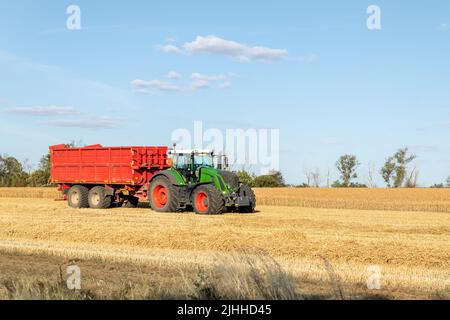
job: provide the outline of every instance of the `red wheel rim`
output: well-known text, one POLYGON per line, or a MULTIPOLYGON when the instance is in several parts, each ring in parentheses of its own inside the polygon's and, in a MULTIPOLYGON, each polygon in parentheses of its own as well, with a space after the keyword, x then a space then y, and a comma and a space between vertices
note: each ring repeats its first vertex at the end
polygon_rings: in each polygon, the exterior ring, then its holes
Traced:
POLYGON ((153 203, 159 208, 163 208, 167 203, 168 197, 168 193, 166 188, 162 185, 159 185, 154 188, 152 197, 153 199, 153 203))
POLYGON ((208 203, 208 197, 205 192, 201 192, 197 194, 195 201, 196 208, 201 212, 205 212, 207 211, 209 206, 208 203))

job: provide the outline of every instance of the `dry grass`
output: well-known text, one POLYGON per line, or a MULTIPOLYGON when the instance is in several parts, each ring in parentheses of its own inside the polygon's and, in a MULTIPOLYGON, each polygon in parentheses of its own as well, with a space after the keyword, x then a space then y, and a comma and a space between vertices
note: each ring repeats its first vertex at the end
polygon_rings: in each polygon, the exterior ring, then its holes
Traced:
MULTIPOLYGON (((257 197, 258 205, 269 206, 285 206, 319 208, 374 210, 415 211, 438 212, 446 212, 450 213, 450 188, 444 189, 419 188, 413 189, 379 189, 357 188, 256 188, 255 191, 257 197)), ((32 198, 55 199, 59 196, 56 188, 0 188, 0 198, 32 198)))
POLYGON ((265 188, 261 188, 255 190, 259 204, 273 206, 293 206, 319 208, 353 209, 366 210, 385 210, 408 211, 446 212, 450 213, 450 188, 445 189, 427 189, 423 188, 407 189, 379 189, 357 188, 285 188, 281 189, 265 188))
POLYGON ((56 187, 36 188, 29 187, 25 188, 21 187, 15 188, 6 188, 2 187, 4 188, 0 188, 0 198, 34 198, 51 199, 55 199, 59 197, 59 193, 56 187))
MULTIPOLYGON (((417 212, 354 210, 259 206, 259 212, 252 215, 227 214, 220 216, 197 216, 191 213, 160 214, 145 208, 133 209, 116 208, 109 210, 71 209, 63 202, 56 202, 48 199, 2 198, 0 202, 0 249, 4 251, 84 259, 98 259, 105 263, 131 263, 135 265, 152 265, 162 269, 191 270, 187 272, 196 276, 199 267, 207 275, 219 267, 238 268, 239 263, 230 263, 242 248, 259 248, 275 259, 281 268, 298 281, 301 295, 332 293, 330 275, 321 257, 326 257, 339 277, 346 298, 378 294, 395 298, 416 298, 449 297, 450 255, 450 214, 442 212, 417 212), (367 268, 372 265, 380 266, 382 274, 382 289, 378 291, 367 291, 366 281, 369 274, 367 268)), ((241 286, 253 288, 246 279, 241 286)), ((222 281, 219 292, 227 292, 222 281)), ((227 273, 231 282, 233 271, 227 273)), ((252 296, 258 296, 258 291, 252 291, 252 296)))
MULTIPOLYGON (((63 261, 54 257, 47 257, 50 263, 43 264, 43 257, 5 254, 1 256, 14 261, 3 262, 7 265, 14 263, 18 265, 26 261, 40 269, 31 274, 22 272, 7 276, 0 276, 0 299, 20 300, 27 299, 62 300, 80 299, 84 300, 101 299, 196 299, 206 300, 213 299, 300 299, 305 298, 297 291, 297 281, 274 260, 261 251, 245 250, 237 254, 227 257, 216 255, 217 263, 208 268, 199 267, 179 269, 175 274, 169 270, 153 265, 149 266, 145 269, 130 265, 115 263, 113 268, 107 268, 108 264, 92 261, 63 261), (68 265, 76 264, 82 269, 82 290, 68 290, 62 270, 68 265), (55 277, 58 264, 60 268, 60 278, 55 277), (171 275, 170 281, 163 274, 167 275, 168 271, 171 275), (155 278, 155 269, 157 273, 155 278)), ((1 272, 10 271, 8 267, 0 264, 1 272)))

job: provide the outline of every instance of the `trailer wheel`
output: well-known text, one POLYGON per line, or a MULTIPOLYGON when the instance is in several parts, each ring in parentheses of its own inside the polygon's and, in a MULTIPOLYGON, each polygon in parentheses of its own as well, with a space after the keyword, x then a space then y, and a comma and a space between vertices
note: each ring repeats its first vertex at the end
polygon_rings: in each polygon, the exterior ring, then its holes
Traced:
POLYGON ((212 185, 201 185, 195 189, 193 193, 193 204, 194 210, 196 214, 219 214, 223 213, 224 209, 224 200, 222 195, 216 187, 212 185))
POLYGON ((250 206, 240 207, 238 208, 238 212, 241 213, 252 213, 255 211, 256 203, 256 197, 253 190, 247 185, 246 184, 242 184, 239 189, 239 196, 246 196, 248 197, 250 202, 250 206))
POLYGON ((112 197, 106 194, 106 192, 105 188, 100 186, 96 186, 89 191, 88 202, 89 200, 89 207, 95 209, 105 209, 110 207, 112 202, 112 197))
POLYGON ((151 183, 148 197, 152 210, 159 212, 173 212, 177 211, 178 207, 179 199, 177 187, 172 185, 167 178, 163 177, 156 177, 151 183))
POLYGON ((88 198, 89 193, 89 189, 81 185, 75 185, 70 188, 67 194, 68 204, 70 207, 75 208, 88 208, 89 206, 89 202, 88 198))

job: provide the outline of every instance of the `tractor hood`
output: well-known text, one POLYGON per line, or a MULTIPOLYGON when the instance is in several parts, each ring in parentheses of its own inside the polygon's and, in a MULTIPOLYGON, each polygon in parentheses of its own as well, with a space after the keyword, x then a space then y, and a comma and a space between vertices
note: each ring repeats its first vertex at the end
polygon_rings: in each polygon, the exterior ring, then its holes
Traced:
POLYGON ((218 173, 222 176, 224 180, 231 188, 236 189, 239 187, 239 179, 237 175, 237 174, 234 173, 229 171, 222 170, 218 170, 218 173))

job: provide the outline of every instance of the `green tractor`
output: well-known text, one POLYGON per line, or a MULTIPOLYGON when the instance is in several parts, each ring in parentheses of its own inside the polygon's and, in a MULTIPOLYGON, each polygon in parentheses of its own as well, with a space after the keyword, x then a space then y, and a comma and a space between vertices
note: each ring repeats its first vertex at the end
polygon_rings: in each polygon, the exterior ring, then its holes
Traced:
POLYGON ((205 150, 173 150, 169 152, 172 162, 171 168, 158 172, 151 180, 148 192, 148 196, 152 209, 158 212, 170 212, 192 210, 198 214, 219 214, 227 212, 253 213, 256 205, 256 198, 252 189, 247 185, 240 183, 238 176, 229 170, 226 156, 221 155, 217 156, 211 151, 205 150))

